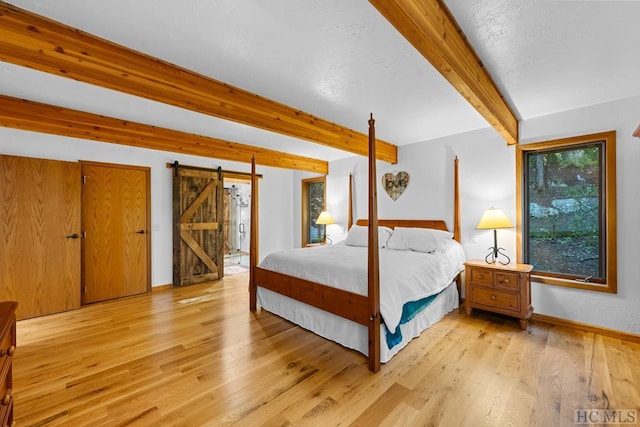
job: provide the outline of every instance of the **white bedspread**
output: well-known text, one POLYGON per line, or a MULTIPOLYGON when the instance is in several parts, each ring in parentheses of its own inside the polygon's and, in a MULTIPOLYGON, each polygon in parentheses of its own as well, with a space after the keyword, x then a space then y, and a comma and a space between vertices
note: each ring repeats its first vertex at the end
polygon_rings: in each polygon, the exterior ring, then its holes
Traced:
MULTIPOLYGON (((401 319, 403 305, 408 302, 422 299, 440 292, 463 270, 464 254, 462 247, 458 242, 452 240, 443 251, 434 253, 380 249, 380 308, 382 319, 390 331, 395 331, 401 319)), ((316 282, 367 296, 367 248, 350 246, 340 244, 283 251, 270 254, 260 264, 261 268, 316 282)))

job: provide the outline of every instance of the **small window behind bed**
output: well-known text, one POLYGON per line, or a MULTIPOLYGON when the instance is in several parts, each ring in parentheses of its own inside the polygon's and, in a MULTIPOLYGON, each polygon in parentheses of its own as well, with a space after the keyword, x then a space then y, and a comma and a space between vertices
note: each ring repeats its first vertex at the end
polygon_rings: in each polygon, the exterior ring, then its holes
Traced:
POLYGON ((326 193, 325 176, 307 179, 302 180, 302 247, 312 244, 318 244, 324 241, 324 233, 325 227, 321 225, 316 225, 315 222, 322 211, 325 210, 325 199, 326 193))

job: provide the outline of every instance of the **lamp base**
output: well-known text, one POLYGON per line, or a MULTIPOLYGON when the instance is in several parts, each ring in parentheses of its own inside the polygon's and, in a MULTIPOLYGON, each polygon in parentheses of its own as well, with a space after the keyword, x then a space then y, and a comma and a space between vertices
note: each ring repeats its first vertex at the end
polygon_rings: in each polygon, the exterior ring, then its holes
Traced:
POLYGON ((502 248, 496 247, 493 247, 489 248, 490 252, 486 255, 485 260, 488 264, 492 264, 499 263, 505 265, 509 264, 510 262, 510 257, 503 252, 506 249, 502 248), (503 262, 498 260, 498 257, 501 255, 505 258, 507 262, 503 262))

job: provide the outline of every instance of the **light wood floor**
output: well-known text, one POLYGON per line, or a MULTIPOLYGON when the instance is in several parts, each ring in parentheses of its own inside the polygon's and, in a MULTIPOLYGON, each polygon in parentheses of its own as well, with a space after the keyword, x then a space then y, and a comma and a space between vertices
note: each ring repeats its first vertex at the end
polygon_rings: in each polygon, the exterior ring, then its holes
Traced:
POLYGON ((95 426, 234 425, 310 425, 327 426, 342 425, 527 426, 573 426, 574 409, 595 408, 640 409, 640 344, 540 323, 531 324, 526 332, 519 329, 517 321, 476 310, 470 319, 461 312, 453 312, 412 342, 376 374, 369 373, 364 356, 316 336, 266 312, 251 313, 248 309, 247 274, 226 277, 225 281, 163 291, 90 306, 71 312, 17 322, 18 348, 14 362, 15 415, 18 426, 88 425, 95 426))

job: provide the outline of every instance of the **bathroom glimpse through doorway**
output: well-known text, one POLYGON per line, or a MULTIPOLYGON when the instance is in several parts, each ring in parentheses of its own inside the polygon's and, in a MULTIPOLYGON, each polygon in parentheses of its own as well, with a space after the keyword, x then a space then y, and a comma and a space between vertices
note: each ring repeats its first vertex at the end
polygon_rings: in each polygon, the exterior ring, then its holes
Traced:
POLYGON ((249 262, 249 245, 250 225, 251 221, 250 214, 251 182, 250 178, 240 174, 236 175, 231 172, 224 172, 224 219, 223 223, 224 241, 224 276, 248 272, 249 262))

